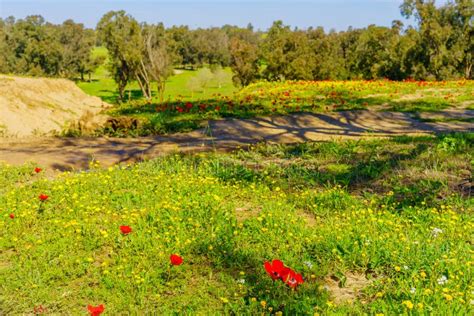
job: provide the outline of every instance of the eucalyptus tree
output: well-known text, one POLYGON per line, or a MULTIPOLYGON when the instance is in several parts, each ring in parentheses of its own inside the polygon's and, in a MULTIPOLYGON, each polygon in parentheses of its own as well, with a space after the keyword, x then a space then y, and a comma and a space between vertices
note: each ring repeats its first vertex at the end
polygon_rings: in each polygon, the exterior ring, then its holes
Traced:
POLYGON ((119 98, 122 102, 124 99, 124 92, 127 85, 131 80, 136 79, 138 82, 145 98, 150 100, 151 96, 147 78, 143 73, 143 61, 142 54, 144 50, 144 43, 139 23, 124 11, 110 11, 104 15, 97 25, 97 30, 102 41, 109 53, 109 67, 114 79, 117 82, 119 98))
POLYGON ((144 24, 142 27, 142 32, 145 44, 144 47, 144 70, 147 74, 147 78, 156 83, 158 97, 161 104, 163 101, 166 81, 173 73, 173 63, 175 59, 173 50, 172 39, 168 37, 163 24, 153 25, 148 25, 144 24))

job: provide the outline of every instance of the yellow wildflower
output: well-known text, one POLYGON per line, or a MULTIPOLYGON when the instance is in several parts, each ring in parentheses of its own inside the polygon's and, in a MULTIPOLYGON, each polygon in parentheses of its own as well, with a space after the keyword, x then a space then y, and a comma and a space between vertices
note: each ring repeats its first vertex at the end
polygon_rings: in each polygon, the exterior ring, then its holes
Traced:
POLYGON ((229 303, 229 300, 226 298, 222 297, 220 298, 221 300, 224 304, 229 303))
POLYGON ((407 300, 403 301, 402 304, 406 306, 406 308, 411 310, 412 308, 413 310, 414 305, 411 301, 407 300))
POLYGON ((447 301, 451 301, 453 298, 454 297, 448 294, 443 294, 443 295, 447 301))

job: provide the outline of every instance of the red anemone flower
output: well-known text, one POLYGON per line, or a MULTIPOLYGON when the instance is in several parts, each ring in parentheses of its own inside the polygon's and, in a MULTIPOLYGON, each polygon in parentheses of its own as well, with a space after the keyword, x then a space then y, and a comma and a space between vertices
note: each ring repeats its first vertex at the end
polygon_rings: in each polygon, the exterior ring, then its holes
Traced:
POLYGON ((12 213, 8 215, 10 216, 9 217, 12 219, 14 219, 15 215, 12 213))
POLYGON ((187 102, 185 105, 187 109, 191 109, 193 106, 194 105, 190 102, 187 102))
POLYGON ((88 305, 88 310, 91 316, 99 316, 105 309, 104 305, 102 304, 97 306, 88 305))
POLYGON ((176 254, 172 254, 170 257, 170 261, 172 265, 178 266, 182 264, 183 262, 183 258, 180 256, 176 254))
POLYGON ((126 235, 132 232, 132 228, 129 226, 127 226, 123 225, 125 226, 120 226, 120 230, 122 234, 126 235))
POLYGON ((297 273, 293 270, 287 267, 285 267, 282 261, 276 259, 269 263, 268 261, 264 263, 265 270, 266 270, 273 280, 279 279, 290 287, 294 289, 300 284, 304 283, 302 275, 297 273))
POLYGON ((273 263, 268 262, 268 261, 264 263, 265 270, 266 270, 273 280, 279 279, 282 277, 281 273, 283 269, 285 269, 283 262, 277 259, 276 259, 271 262, 273 263))
POLYGON ((34 169, 35 174, 36 173, 39 173, 43 170, 41 168, 37 167, 34 169))
POLYGON ((37 306, 34 306, 34 313, 37 314, 42 314, 46 312, 46 309, 41 305, 37 306))
POLYGON ((41 194, 40 193, 39 198, 41 201, 46 201, 49 197, 49 196, 45 194, 41 194))
POLYGON ((304 283, 304 281, 301 275, 292 270, 288 268, 285 268, 285 271, 282 272, 282 281, 290 287, 293 288, 295 288, 300 284, 304 283))

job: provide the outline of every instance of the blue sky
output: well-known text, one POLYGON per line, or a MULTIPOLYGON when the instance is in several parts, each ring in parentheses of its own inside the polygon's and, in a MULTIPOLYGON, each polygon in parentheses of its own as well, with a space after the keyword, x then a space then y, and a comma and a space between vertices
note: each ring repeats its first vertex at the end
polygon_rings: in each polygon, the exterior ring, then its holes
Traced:
POLYGON ((162 22, 167 26, 184 24, 195 28, 199 27, 220 26, 226 24, 245 26, 250 22, 257 28, 264 30, 268 28, 274 20, 281 19, 287 24, 301 28, 306 28, 310 26, 322 26, 326 29, 346 30, 348 26, 359 27, 364 27, 370 24, 389 26, 394 19, 399 19, 405 22, 400 13, 399 7, 402 1, 390 0, 264 0, 162 0, 0 0, 0 17, 14 16, 20 18, 33 14, 40 14, 53 23, 60 23, 69 18, 93 28, 102 15, 108 11, 123 9, 140 21, 146 21, 151 23, 162 22))

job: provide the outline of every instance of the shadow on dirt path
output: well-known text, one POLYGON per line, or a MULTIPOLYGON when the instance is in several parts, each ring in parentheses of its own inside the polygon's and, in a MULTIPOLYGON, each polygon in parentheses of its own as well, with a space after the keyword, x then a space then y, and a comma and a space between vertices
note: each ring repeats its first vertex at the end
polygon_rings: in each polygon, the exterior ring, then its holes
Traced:
MULTIPOLYGON (((45 167, 63 171, 68 170, 87 169, 91 160, 100 161, 102 165, 107 166, 119 163, 127 163, 139 161, 175 152, 227 151, 248 146, 260 142, 289 144, 310 141, 325 141, 337 139, 352 139, 406 135, 417 135, 456 132, 474 132, 474 122, 422 122, 413 118, 411 114, 395 112, 348 111, 322 114, 299 113, 287 116, 266 117, 240 120, 233 119, 208 122, 208 128, 186 133, 152 137, 128 138, 40 138, 18 139, 0 139, 0 160, 13 165, 18 165, 31 161, 45 167)), ((464 117, 474 117, 474 113, 464 113, 464 117)))

